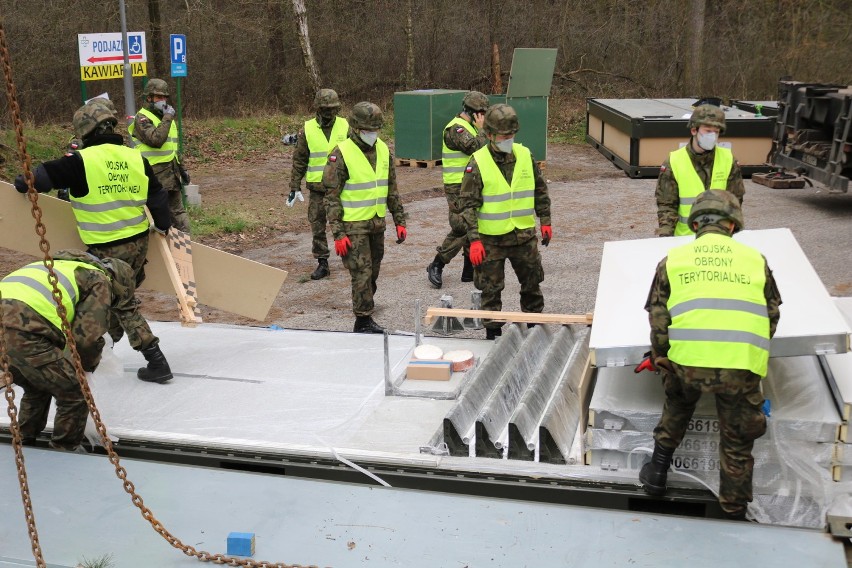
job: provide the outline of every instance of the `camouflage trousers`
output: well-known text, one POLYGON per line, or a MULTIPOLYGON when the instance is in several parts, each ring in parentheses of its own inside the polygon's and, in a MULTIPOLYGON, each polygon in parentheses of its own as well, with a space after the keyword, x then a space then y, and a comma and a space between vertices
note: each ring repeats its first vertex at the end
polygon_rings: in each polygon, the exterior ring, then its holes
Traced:
MULTIPOLYGON (((109 334, 116 344, 126 331, 131 347, 135 350, 140 350, 155 346, 159 341, 138 309, 139 302, 135 295, 126 302, 112 306, 110 315, 109 334), (122 314, 121 322, 117 314, 122 314)), ((100 258, 110 257, 122 260, 130 265, 134 272, 137 289, 145 279, 144 267, 147 255, 149 239, 147 235, 129 242, 113 245, 94 245, 89 247, 88 252, 100 258)))
MULTIPOLYGON (((474 286, 481 291, 481 310, 502 311, 501 293, 505 287, 505 264, 508 259, 521 285, 520 296, 520 305, 523 312, 541 313, 544 308, 544 300, 540 285, 544 278, 541 256, 535 238, 516 245, 498 245, 490 242, 486 237, 482 240, 485 250, 485 258, 482 264, 474 267, 474 286)), ((484 319, 485 328, 502 328, 502 323, 484 319)))
POLYGON ((448 212, 450 231, 442 243, 437 248, 438 257, 446 265, 464 248, 466 257, 469 249, 469 245, 466 228, 463 222, 460 214, 459 197, 458 191, 449 191, 445 188, 446 195, 449 213, 448 212))
POLYGON ((714 393, 720 425, 720 476, 719 499, 721 507, 726 513, 737 514, 744 512, 752 498, 752 483, 754 463, 752 452, 754 442, 766 432, 766 418, 762 409, 764 398, 760 388, 760 376, 751 373, 742 381, 697 380, 690 376, 688 367, 675 366, 677 374, 664 374, 663 381, 666 397, 661 418, 654 431, 654 437, 657 444, 666 449, 677 448, 682 440, 692 417, 697 403, 703 393, 714 393))
POLYGON ((314 258, 319 259, 329 259, 329 247, 326 232, 327 220, 325 204, 324 202, 325 194, 320 191, 315 191, 309 188, 308 220, 310 224, 312 233, 312 253, 314 258))
POLYGON ((384 232, 379 233, 357 234, 349 235, 352 245, 347 255, 342 258, 343 265, 350 271, 351 281, 353 311, 356 316, 372 316, 374 309, 374 303, 373 296, 377 289, 377 282, 384 253, 384 232))
POLYGON ((16 329, 6 328, 5 333, 6 345, 10 360, 10 369, 14 383, 20 386, 25 391, 20 403, 18 420, 22 437, 25 443, 32 443, 46 426, 52 398, 56 400, 56 411, 53 422, 53 432, 50 443, 54 448, 74 450, 82 443, 88 412, 88 408, 77 379, 73 363, 65 358, 62 347, 46 337, 16 329))
POLYGON ((168 194, 168 202, 171 215, 171 221, 173 226, 178 229, 189 234, 190 228, 189 218, 184 206, 179 175, 174 162, 169 162, 164 168, 154 172, 156 177, 168 194))

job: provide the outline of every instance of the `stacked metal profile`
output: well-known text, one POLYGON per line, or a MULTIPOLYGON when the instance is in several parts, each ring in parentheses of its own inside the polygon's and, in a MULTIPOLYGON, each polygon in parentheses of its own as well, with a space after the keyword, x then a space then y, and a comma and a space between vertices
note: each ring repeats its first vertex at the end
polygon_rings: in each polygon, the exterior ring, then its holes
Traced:
MULTIPOLYGON (((841 421, 816 355, 770 359, 768 374, 763 383, 764 395, 768 402, 768 429, 766 434, 756 441, 753 453, 755 461, 754 488, 756 510, 777 522, 794 504, 798 509, 795 519, 805 518, 818 527, 823 521, 826 484, 830 480, 834 447, 840 431, 841 421)), ((624 471, 625 476, 635 476, 653 448, 653 430, 661 415, 664 395, 660 379, 648 373, 637 375, 628 367, 598 369, 596 385, 590 402, 588 428, 586 434, 586 464, 599 469, 624 471)), ((720 427, 713 397, 708 394, 701 399, 683 441, 675 453, 670 480, 670 486, 707 487, 718 490, 720 427)))
MULTIPOLYGON (((832 478, 838 482, 852 482, 852 434, 849 430, 850 415, 852 417, 852 352, 835 354, 828 354, 820 356, 819 360, 829 385, 842 421, 839 438, 836 444, 833 459, 832 478)), ((836 305, 852 330, 852 297, 834 298, 836 305)))
POLYGON ((571 454, 583 412, 584 379, 588 378, 588 330, 561 326, 555 329, 542 325, 529 329, 516 324, 506 326, 496 346, 479 366, 444 419, 442 428, 433 441, 446 443, 450 455, 502 458, 559 463, 572 463, 578 459, 571 454))

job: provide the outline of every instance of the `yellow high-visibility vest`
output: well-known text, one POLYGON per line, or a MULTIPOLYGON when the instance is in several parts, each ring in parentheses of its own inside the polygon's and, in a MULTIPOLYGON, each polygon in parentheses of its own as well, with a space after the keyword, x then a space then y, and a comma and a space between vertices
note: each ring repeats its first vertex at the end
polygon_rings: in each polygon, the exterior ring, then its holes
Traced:
MULTIPOLYGON (((58 315, 51 285, 48 280, 48 271, 42 262, 34 262, 11 273, 0 281, 0 293, 3 299, 13 299, 25 303, 42 316, 60 331, 62 330, 61 320, 58 315)), ((65 308, 67 322, 71 323, 75 316, 75 307, 78 300, 79 291, 75 275, 76 268, 81 267, 91 270, 102 270, 98 267, 77 261, 54 260, 54 268, 57 278, 57 285, 62 294, 62 304, 65 308)))
POLYGON ((533 162, 530 150, 518 143, 513 143, 513 151, 516 161, 510 186, 494 160, 487 145, 476 151, 473 155, 479 168, 483 184, 482 195, 483 203, 478 212, 478 230, 480 234, 491 235, 504 235, 516 229, 527 229, 535 226, 534 209, 534 196, 535 184, 533 162))
MULTIPOLYGON (((148 160, 151 165, 169 162, 177 158, 178 146, 179 141, 176 121, 172 121, 167 138, 163 145, 159 148, 154 148, 143 143, 133 136, 135 128, 135 119, 128 127, 128 131, 131 136, 134 149, 140 152, 148 160)), ((161 123, 161 119, 148 109, 143 108, 139 112, 149 118, 156 128, 161 123)))
MULTIPOLYGON (((465 169, 471 156, 459 150, 453 150, 448 147, 445 140, 442 135, 442 171, 443 183, 447 185, 460 184, 462 181, 465 169)), ((476 136, 477 132, 474 126, 467 121, 459 117, 454 117, 447 125, 443 132, 457 124, 466 129, 471 135, 476 136)))
POLYGON ((133 149, 113 144, 101 144, 80 150, 79 154, 83 160, 89 192, 86 196, 79 198, 71 194, 70 199, 81 241, 88 245, 96 245, 134 236, 148 229, 149 223, 144 209, 148 195, 148 180, 141 155, 133 149))
POLYGON ((309 160, 305 178, 307 183, 321 183, 324 168, 329 154, 333 149, 347 138, 349 127, 348 122, 343 118, 337 116, 328 139, 326 137, 316 118, 306 121, 304 127, 304 132, 309 151, 309 160))
MULTIPOLYGON (((679 219, 675 227, 674 235, 678 236, 695 234, 687 223, 695 198, 705 190, 704 184, 693 166, 686 145, 670 154, 670 164, 673 175, 678 185, 679 201, 678 215, 679 219)), ((733 155, 729 149, 716 146, 715 151, 714 163, 709 186, 707 189, 726 190, 728 178, 733 165, 733 155)))
POLYGON ((375 145, 377 156, 375 171, 361 150, 350 138, 338 145, 348 170, 349 177, 344 186, 340 197, 343 208, 343 221, 358 221, 369 220, 376 216, 383 218, 386 214, 386 207, 388 191, 389 163, 389 151, 387 145, 378 138, 375 145))
POLYGON ((712 368, 750 370, 762 377, 766 375, 770 346, 768 310, 764 293, 765 279, 765 260, 758 251, 723 235, 708 233, 687 244, 669 250, 666 266, 671 292, 667 305, 672 320, 668 330, 670 346, 668 358, 681 365, 712 368))

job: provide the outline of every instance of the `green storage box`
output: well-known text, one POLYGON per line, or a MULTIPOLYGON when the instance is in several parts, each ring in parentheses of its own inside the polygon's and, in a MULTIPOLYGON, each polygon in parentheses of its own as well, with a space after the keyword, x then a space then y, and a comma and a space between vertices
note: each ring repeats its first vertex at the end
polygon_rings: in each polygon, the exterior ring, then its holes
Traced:
POLYGON ((401 159, 431 161, 441 159, 443 127, 462 110, 462 100, 467 91, 460 90, 429 89, 394 93, 394 103, 395 157, 401 159))

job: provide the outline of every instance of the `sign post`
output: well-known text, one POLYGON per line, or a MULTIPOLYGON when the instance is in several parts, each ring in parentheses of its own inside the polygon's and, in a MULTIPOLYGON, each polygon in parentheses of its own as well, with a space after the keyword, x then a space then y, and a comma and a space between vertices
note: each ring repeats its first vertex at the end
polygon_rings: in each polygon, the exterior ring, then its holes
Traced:
POLYGON ((186 46, 186 36, 183 34, 170 34, 170 43, 171 76, 176 78, 176 85, 177 97, 176 101, 177 107, 178 135, 179 155, 182 155, 183 144, 182 129, 182 121, 181 78, 187 76, 186 46))

